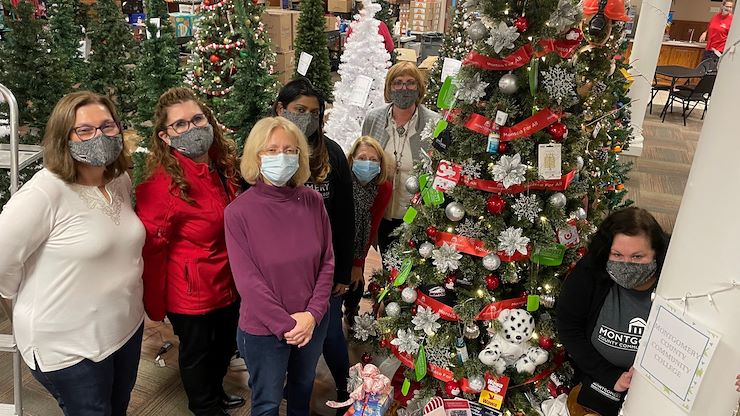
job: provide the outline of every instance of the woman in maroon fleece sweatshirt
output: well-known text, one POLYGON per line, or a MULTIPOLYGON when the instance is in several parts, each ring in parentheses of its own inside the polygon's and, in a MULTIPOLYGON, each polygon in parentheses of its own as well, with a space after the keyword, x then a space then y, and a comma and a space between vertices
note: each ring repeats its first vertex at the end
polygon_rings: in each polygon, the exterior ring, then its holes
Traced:
POLYGON ((271 117, 259 121, 252 130, 246 142, 241 163, 242 176, 253 186, 227 207, 225 214, 226 243, 236 286, 242 298, 237 339, 238 348, 245 359, 250 373, 249 385, 252 390, 252 415, 277 415, 280 402, 285 394, 288 404, 288 415, 308 414, 316 364, 321 354, 328 323, 326 316, 333 281, 334 261, 330 223, 320 194, 302 185, 310 177, 308 144, 303 134, 293 123, 282 117, 271 117))

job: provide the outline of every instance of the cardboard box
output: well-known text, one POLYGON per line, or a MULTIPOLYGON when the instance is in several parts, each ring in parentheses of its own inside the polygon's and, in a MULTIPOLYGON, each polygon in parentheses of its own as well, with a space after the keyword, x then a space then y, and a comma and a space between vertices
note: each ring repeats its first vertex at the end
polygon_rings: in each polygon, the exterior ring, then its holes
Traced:
POLYGON ((285 52, 293 49, 293 26, 291 14, 282 9, 265 9, 262 20, 270 38, 274 52, 285 52))
POLYGON ((328 0, 328 5, 327 10, 333 12, 340 12, 347 13, 352 11, 352 0, 328 0))
POLYGON ((338 20, 336 16, 330 15, 325 15, 325 22, 324 31, 326 32, 338 30, 338 20))
POLYGON ((404 61, 413 62, 415 65, 417 62, 417 54, 415 50, 406 48, 396 48, 395 51, 397 55, 397 61, 404 61))
POLYGON ((278 81, 284 85, 292 79, 295 72, 295 51, 289 51, 282 53, 277 53, 276 58, 275 71, 277 74, 278 81))
POLYGON ((290 10, 285 12, 289 13, 291 16, 292 27, 293 41, 294 41, 298 28, 298 21, 300 17, 300 11, 290 10))
POLYGON ((439 57, 437 56, 429 56, 417 67, 422 74, 426 82, 428 83, 429 77, 430 72, 433 67, 437 61, 439 57))

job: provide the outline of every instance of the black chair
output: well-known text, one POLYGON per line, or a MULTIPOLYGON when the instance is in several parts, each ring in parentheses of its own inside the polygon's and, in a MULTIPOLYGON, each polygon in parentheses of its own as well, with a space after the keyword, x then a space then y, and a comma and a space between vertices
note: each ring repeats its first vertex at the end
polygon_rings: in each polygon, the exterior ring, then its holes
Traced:
MULTIPOLYGON (((699 63, 696 68, 700 74, 704 75, 709 74, 716 74, 717 70, 718 58, 707 58, 699 63)), ((692 82, 696 78, 687 79, 685 83, 681 85, 677 85, 676 88, 680 90, 691 90, 695 88, 696 84, 692 82)))
POLYGON ((649 103, 649 114, 652 114, 653 104, 654 99, 660 91, 670 91, 672 85, 664 83, 660 83, 657 78, 655 75, 652 85, 651 92, 651 97, 649 103))
POLYGON ((675 89, 669 92, 668 100, 662 114, 662 121, 664 121, 667 112, 667 108, 672 107, 674 101, 680 101, 682 104, 682 114, 684 126, 686 125, 686 120, 700 102, 704 104, 704 109, 701 118, 703 121, 716 78, 716 74, 705 74, 693 88, 675 89))

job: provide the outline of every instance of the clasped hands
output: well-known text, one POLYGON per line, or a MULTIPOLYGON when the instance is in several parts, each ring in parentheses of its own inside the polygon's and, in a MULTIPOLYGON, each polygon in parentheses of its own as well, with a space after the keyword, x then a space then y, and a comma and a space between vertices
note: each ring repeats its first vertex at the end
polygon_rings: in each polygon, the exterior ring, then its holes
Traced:
POLYGON ((299 312, 289 315, 297 322, 294 328, 284 334, 284 338, 289 345, 295 345, 300 348, 308 344, 312 337, 316 322, 313 316, 310 312, 299 312))

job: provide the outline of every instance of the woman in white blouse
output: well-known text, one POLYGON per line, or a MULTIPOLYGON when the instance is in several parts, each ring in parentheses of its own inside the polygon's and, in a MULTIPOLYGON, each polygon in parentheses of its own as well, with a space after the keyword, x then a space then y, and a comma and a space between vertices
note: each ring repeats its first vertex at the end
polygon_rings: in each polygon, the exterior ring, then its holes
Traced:
POLYGON ((12 197, 0 215, 0 296, 16 299, 13 314, 16 340, 22 356, 36 378, 57 400, 65 415, 84 416, 125 415, 137 374, 143 330, 142 267, 141 252, 145 236, 144 228, 131 207, 131 182, 126 170, 128 163, 123 147, 120 125, 113 103, 109 99, 90 92, 77 92, 63 97, 56 105, 48 121, 43 142, 45 166, 12 197))

